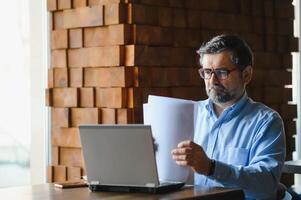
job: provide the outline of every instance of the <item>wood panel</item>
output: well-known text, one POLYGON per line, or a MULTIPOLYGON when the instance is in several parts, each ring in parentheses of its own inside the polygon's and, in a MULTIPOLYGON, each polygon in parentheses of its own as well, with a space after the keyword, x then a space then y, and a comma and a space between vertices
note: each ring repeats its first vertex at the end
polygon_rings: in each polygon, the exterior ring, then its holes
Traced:
MULTIPOLYGON (((51 67, 48 71, 48 87, 45 92, 46 104, 52 107, 51 111, 52 115, 51 119, 54 166, 50 171, 51 176, 50 181, 69 179, 79 172, 79 168, 84 169, 82 161, 77 157, 80 153, 77 128, 78 124, 85 123, 100 124, 98 123, 121 124, 142 122, 142 104, 146 102, 149 94, 160 95, 197 100, 207 98, 204 88, 204 84, 197 72, 199 65, 196 50, 199 46, 217 34, 226 33, 233 33, 242 37, 249 43, 254 53, 254 74, 252 82, 248 87, 248 93, 254 100, 261 101, 279 112, 284 119, 287 135, 287 143, 292 143, 295 132, 296 105, 287 105, 292 99, 292 90, 286 86, 292 83, 291 69, 292 65, 292 59, 291 52, 298 51, 298 38, 293 37, 293 30, 294 8, 291 1, 275 0, 226 0, 212 0, 208 1, 190 0, 172 0, 166 1, 150 0, 47 0, 47 9, 52 15, 51 46, 51 67)), ((291 157, 294 145, 288 144, 287 158, 291 157)), ((284 177, 287 185, 292 184, 292 178, 284 177)))

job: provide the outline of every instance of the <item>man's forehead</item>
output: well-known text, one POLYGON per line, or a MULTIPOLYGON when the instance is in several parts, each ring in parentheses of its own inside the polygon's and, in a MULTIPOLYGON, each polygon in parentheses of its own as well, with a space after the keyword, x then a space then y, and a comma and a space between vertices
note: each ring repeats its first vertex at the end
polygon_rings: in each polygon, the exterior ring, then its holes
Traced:
POLYGON ((225 51, 225 52, 218 53, 214 54, 204 54, 201 60, 200 61, 202 66, 208 66, 212 67, 217 66, 232 66, 233 64, 231 60, 231 55, 230 53, 225 51))

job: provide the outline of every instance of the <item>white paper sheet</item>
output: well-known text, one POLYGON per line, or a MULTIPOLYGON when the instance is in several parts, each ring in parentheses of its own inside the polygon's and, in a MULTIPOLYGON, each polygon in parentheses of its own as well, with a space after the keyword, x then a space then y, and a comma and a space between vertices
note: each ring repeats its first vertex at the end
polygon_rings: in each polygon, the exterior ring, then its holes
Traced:
POLYGON ((156 96, 149 96, 148 100, 148 104, 144 104, 143 108, 144 110, 144 124, 150 124, 152 127, 152 131, 155 142, 157 146, 156 158, 159 177, 160 180, 179 181, 187 181, 189 173, 189 168, 187 167, 178 166, 172 158, 171 155, 171 150, 177 147, 178 143, 184 140, 193 139, 194 127, 194 108, 195 102, 188 100, 184 100, 180 99, 156 96))

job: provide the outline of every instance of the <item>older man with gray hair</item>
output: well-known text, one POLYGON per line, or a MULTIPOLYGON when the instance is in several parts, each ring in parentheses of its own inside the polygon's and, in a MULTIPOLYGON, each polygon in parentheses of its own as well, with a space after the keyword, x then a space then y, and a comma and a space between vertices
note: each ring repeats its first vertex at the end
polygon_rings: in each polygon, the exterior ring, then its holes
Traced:
POLYGON ((253 57, 252 52, 247 43, 235 35, 218 35, 199 48, 198 53, 200 56, 200 65, 199 74, 204 80, 207 94, 209 98, 198 102, 197 116, 194 137, 194 141, 183 141, 179 143, 177 148, 172 151, 172 156, 178 165, 189 166, 195 171, 195 184, 201 185, 225 187, 237 187, 243 189, 247 199, 276 199, 276 193, 286 153, 285 142, 285 136, 283 122, 279 114, 270 108, 249 98, 246 91, 246 86, 251 80, 253 72, 253 57))

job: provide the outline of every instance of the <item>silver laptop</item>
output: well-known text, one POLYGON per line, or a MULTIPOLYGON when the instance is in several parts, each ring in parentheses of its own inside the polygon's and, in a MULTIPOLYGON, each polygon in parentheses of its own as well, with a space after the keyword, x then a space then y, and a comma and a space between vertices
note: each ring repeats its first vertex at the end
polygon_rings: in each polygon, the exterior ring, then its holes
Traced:
POLYGON ((132 124, 130 125, 79 125, 80 136, 84 157, 89 188, 93 191, 109 191, 132 192, 146 192, 155 193, 166 192, 178 189, 184 186, 184 182, 160 183, 158 177, 155 155, 154 146, 151 129, 149 125, 132 124))

